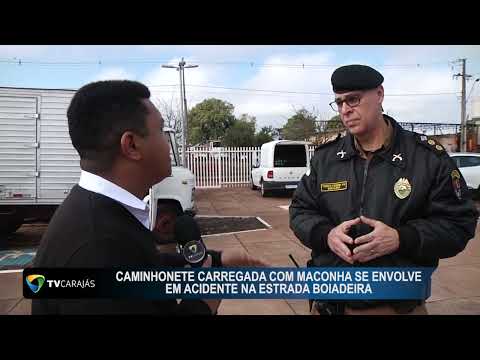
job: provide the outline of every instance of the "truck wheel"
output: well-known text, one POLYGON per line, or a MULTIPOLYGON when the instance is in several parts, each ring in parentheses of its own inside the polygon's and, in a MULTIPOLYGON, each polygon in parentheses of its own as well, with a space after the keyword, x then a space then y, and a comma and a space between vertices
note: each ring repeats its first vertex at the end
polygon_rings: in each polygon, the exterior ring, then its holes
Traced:
POLYGON ((17 231, 24 222, 24 218, 22 213, 17 209, 11 209, 10 211, 0 212, 0 236, 7 236, 17 231))
POLYGON ((268 197, 270 193, 270 191, 266 190, 264 184, 263 180, 261 183, 261 193, 262 197, 268 197))

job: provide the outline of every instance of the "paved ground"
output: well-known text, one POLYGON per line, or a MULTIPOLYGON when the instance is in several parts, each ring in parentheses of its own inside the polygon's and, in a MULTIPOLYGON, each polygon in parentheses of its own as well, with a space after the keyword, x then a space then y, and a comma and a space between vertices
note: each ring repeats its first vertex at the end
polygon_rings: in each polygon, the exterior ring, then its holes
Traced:
MULTIPOLYGON (((287 207, 290 201, 290 196, 277 196, 270 198, 261 198, 260 194, 247 188, 236 188, 238 189, 199 190, 196 197, 200 215, 232 215, 259 216, 273 227, 268 230, 249 232, 204 238, 207 246, 213 249, 237 249, 261 256, 273 266, 293 266, 287 254, 292 254, 299 264, 304 265, 309 257, 309 250, 300 243, 288 227, 288 214, 287 207)), ((480 237, 478 227, 476 237, 470 241, 465 251, 453 258, 442 260, 432 279, 432 295, 427 302, 427 307, 430 314, 480 314, 480 237)), ((218 314, 308 314, 307 301, 303 300, 223 300, 218 314)), ((20 278, 20 273, 0 274, 0 314, 30 314, 30 302, 22 298, 20 278)))

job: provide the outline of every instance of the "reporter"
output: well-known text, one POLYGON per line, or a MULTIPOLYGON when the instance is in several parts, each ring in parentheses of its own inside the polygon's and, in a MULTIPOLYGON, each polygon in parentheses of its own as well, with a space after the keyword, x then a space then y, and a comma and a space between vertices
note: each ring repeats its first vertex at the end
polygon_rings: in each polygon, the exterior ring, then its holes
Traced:
MULTIPOLYGON (((74 95, 67 112, 69 131, 72 143, 80 156, 81 174, 79 184, 74 186, 65 200, 57 209, 43 237, 34 262, 34 267, 53 268, 98 268, 159 266, 164 267, 182 267, 186 265, 185 258, 179 254, 169 253, 159 253, 155 247, 155 238, 150 229, 148 207, 142 200, 147 194, 150 187, 168 177, 171 173, 169 146, 163 131, 163 118, 149 99, 151 93, 143 84, 131 81, 101 81, 85 85, 74 95)), ((155 314, 167 315, 208 314, 216 313, 217 301, 185 300, 178 303, 175 299, 158 301, 119 299, 33 299, 32 304, 32 314, 155 314)), ((249 257, 226 254, 225 266, 235 266, 254 263, 249 257)), ((205 267, 211 266, 211 260, 207 259, 205 267)))

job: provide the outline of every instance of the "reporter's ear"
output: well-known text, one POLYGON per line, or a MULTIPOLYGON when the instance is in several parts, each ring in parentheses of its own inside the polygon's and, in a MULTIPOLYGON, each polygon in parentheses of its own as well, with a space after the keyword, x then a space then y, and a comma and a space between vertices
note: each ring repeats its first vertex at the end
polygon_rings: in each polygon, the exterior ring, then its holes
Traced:
POLYGON ((142 156, 139 150, 137 141, 139 136, 131 131, 127 131, 122 134, 120 141, 120 147, 122 155, 127 158, 133 160, 141 160, 142 156))

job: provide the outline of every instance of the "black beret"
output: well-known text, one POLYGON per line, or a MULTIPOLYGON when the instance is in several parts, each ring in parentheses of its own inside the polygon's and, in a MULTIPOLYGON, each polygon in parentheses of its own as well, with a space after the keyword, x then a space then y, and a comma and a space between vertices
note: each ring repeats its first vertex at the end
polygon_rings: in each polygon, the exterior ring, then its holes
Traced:
POLYGON ((339 93, 358 90, 366 90, 375 88, 383 83, 384 77, 376 70, 368 66, 362 65, 347 65, 336 69, 333 73, 331 79, 332 86, 335 93, 339 93))

